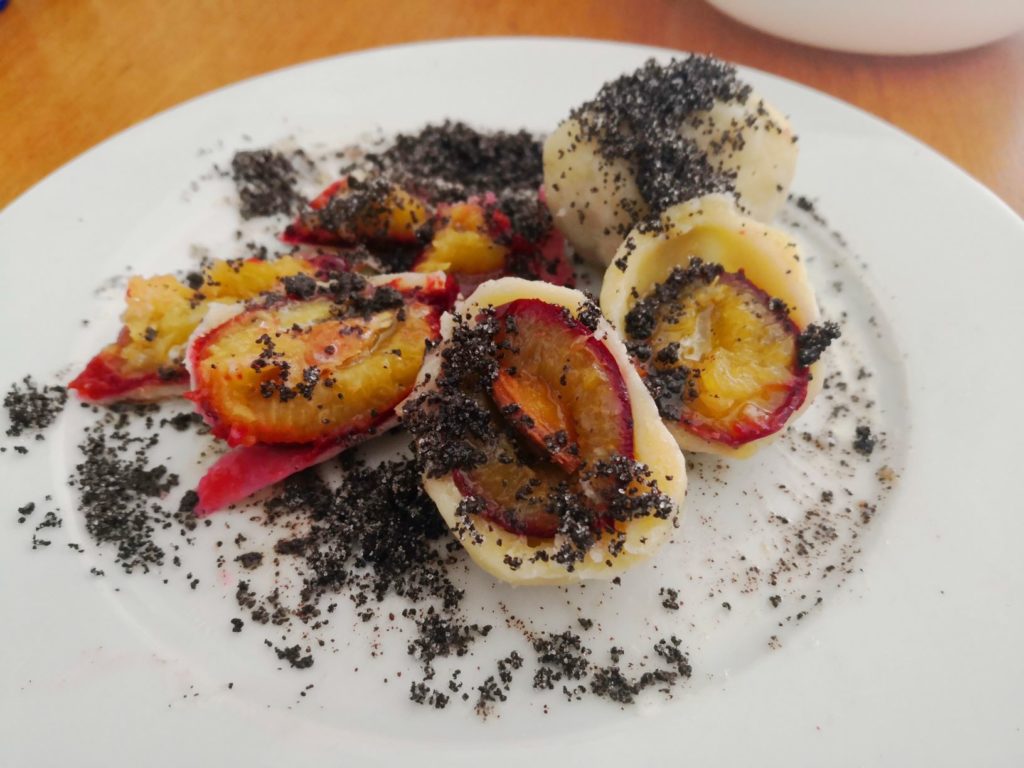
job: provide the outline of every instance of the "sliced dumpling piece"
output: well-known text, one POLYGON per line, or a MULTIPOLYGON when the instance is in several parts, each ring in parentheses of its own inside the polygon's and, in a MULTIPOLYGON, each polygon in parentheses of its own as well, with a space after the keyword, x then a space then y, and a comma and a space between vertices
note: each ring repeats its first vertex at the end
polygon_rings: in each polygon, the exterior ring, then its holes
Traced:
POLYGON ((685 461, 634 367, 619 336, 585 295, 572 289, 510 277, 486 282, 442 320, 442 342, 424 365, 417 390, 403 408, 403 422, 414 433, 416 449, 425 466, 424 487, 472 558, 489 573, 511 583, 542 584, 612 577, 654 553, 671 534, 686 488, 685 461))
POLYGON ((510 275, 570 285, 575 278, 562 234, 555 228, 541 190, 524 189, 474 195, 463 201, 426 201, 382 176, 365 179, 350 177, 334 183, 312 200, 282 234, 284 242, 336 248, 359 270, 432 272, 442 270, 455 276, 465 295, 487 279, 510 275))
POLYGON ((190 342, 187 355, 193 389, 188 394, 217 436, 236 446, 259 443, 308 444, 366 430, 380 422, 413 388, 429 343, 437 339, 441 314, 448 308, 433 295, 421 296, 419 283, 433 279, 443 282, 441 296, 449 296, 449 278, 438 273, 423 275, 411 273, 378 286, 351 274, 344 285, 301 300, 277 298, 246 307, 210 329, 201 329, 190 342), (392 284, 411 283, 416 287, 404 290, 392 284))
POLYGON ((740 214, 729 195, 711 195, 668 209, 661 218, 659 231, 631 232, 605 275, 600 299, 603 312, 622 333, 669 429, 684 450, 745 457, 799 415, 821 388, 817 359, 839 332, 834 323, 819 323, 819 309, 796 243, 785 233, 740 214))
POLYGON ((127 286, 123 326, 116 341, 104 347, 69 385, 85 401, 99 403, 154 400, 182 394, 187 388, 189 378, 183 362, 187 340, 204 318, 210 305, 244 302, 268 291, 288 292, 290 285, 304 286, 348 268, 341 258, 323 255, 309 257, 285 256, 275 260, 247 259, 211 261, 183 279, 170 275, 131 278, 127 286))
POLYGON ((593 99, 577 108, 548 138, 543 148, 544 178, 548 203, 557 224, 580 255, 605 267, 628 232, 639 223, 680 202, 712 192, 733 192, 744 210, 759 220, 770 221, 783 205, 796 168, 797 150, 796 139, 786 118, 739 79, 733 66, 709 57, 694 55, 662 65, 650 60, 637 71, 606 84, 593 99))
POLYGON ((396 408, 412 391, 428 347, 439 339, 440 316, 450 307, 458 290, 454 280, 443 273, 384 275, 366 279, 350 273, 305 300, 274 299, 245 307, 215 306, 193 337, 187 350, 192 389, 188 394, 215 434, 235 448, 212 465, 199 484, 197 513, 206 514, 243 499, 259 489, 324 460, 397 424, 396 408))

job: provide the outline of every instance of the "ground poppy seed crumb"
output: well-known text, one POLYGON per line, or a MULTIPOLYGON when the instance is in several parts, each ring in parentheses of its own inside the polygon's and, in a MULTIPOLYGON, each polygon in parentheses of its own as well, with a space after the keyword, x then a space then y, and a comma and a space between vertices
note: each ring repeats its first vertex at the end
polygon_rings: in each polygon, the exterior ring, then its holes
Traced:
POLYGON ((528 190, 535 195, 543 180, 540 141, 527 131, 481 133, 463 123, 447 121, 439 125, 430 125, 414 134, 399 134, 388 149, 380 153, 370 153, 366 158, 368 164, 409 187, 429 200, 439 202, 453 202, 489 192, 496 193, 528 190))
POLYGON ((676 611, 680 609, 679 591, 671 588, 661 588, 659 591, 659 596, 664 598, 661 602, 662 606, 667 610, 676 611))
POLYGON ((313 657, 308 654, 303 654, 302 648, 297 644, 282 649, 275 647, 274 651, 279 659, 288 661, 289 665, 295 669, 305 669, 313 666, 314 662, 313 657))
POLYGON ((413 682, 410 686, 410 700, 417 704, 426 705, 439 709, 444 709, 450 701, 450 697, 437 689, 433 689, 421 682, 413 682))
POLYGON ((18 437, 26 433, 35 434, 37 439, 41 439, 41 433, 51 425, 63 410, 67 401, 67 391, 63 386, 49 385, 38 385, 31 376, 25 376, 20 383, 13 383, 4 397, 3 403, 8 415, 10 424, 6 431, 7 436, 18 437))
POLYGON ((259 552, 249 552, 237 556, 234 560, 247 570, 252 570, 260 566, 263 561, 263 553, 259 552))
POLYGON ((869 457, 873 452, 877 443, 877 439, 872 433, 870 427, 862 425, 856 427, 853 445, 854 450, 865 457, 869 457))
MULTIPOLYGON (((572 117, 578 121, 581 139, 597 142, 602 159, 625 159, 633 172, 639 192, 653 216, 680 202, 714 192, 731 192, 735 185, 735 173, 726 170, 717 155, 727 155, 731 141, 742 141, 741 133, 711 153, 703 151, 694 140, 682 136, 680 128, 696 120, 717 102, 746 104, 751 88, 740 82, 734 66, 710 57, 693 55, 664 64, 650 60, 637 70, 605 84, 594 98, 572 111, 572 117)), ((626 222, 617 229, 624 237, 632 227, 642 222, 649 229, 658 229, 659 223, 653 218, 645 221, 630 198, 624 196, 619 208, 626 214, 626 222)))
POLYGON ((827 321, 819 324, 811 324, 799 334, 797 345, 797 360, 799 365, 806 368, 818 361, 821 356, 831 343, 841 336, 839 325, 831 321, 827 321))
POLYGON ((165 550, 154 540, 156 531, 175 522, 176 516, 164 508, 160 500, 178 484, 178 477, 163 465, 149 465, 149 454, 159 439, 155 433, 147 437, 132 434, 129 429, 132 415, 147 417, 157 410, 151 406, 115 407, 104 413, 99 420, 85 430, 83 441, 78 446, 83 459, 75 468, 68 482, 79 493, 79 507, 84 517, 87 532, 97 543, 114 545, 117 551, 116 561, 129 573, 136 569, 147 571, 165 562, 165 550))
POLYGON ((203 427, 203 422, 202 418, 198 413, 190 412, 182 412, 168 418, 161 418, 160 423, 161 426, 170 426, 177 431, 182 432, 194 427, 203 427))
MULTIPOLYGON (((192 513, 199 501, 199 497, 195 490, 189 489, 182 497, 179 504, 178 511, 181 513, 192 513)), ((194 521, 190 521, 194 527, 194 521)))
POLYGON ((244 219, 291 213, 297 208, 300 198, 295 191, 296 172, 290 160, 282 154, 265 149, 237 152, 232 159, 231 174, 236 186, 240 203, 240 213, 244 219))

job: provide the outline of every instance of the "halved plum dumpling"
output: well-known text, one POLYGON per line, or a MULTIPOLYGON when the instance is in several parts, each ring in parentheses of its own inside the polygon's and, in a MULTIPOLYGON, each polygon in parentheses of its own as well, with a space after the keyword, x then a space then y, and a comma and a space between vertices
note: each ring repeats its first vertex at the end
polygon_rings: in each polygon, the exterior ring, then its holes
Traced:
POLYGON ((416 244, 420 230, 430 222, 430 213, 425 203, 402 188, 380 177, 365 180, 349 177, 333 183, 309 203, 306 209, 283 231, 282 240, 290 243, 335 246, 350 246, 357 243, 377 243, 416 244))
POLYGON ((288 256, 273 260, 220 260, 212 262, 182 280, 170 274, 148 278, 133 277, 129 280, 123 317, 124 325, 116 341, 103 349, 69 385, 82 400, 99 403, 123 400, 151 400, 183 393, 188 385, 188 374, 183 363, 185 346, 191 334, 203 319, 211 303, 230 303, 244 301, 274 289, 286 290, 283 282, 303 276, 310 281, 346 267, 341 261, 329 257, 303 258, 288 256))
POLYGON ((474 560, 495 576, 515 583, 553 583, 589 578, 608 578, 651 554, 666 539, 685 490, 685 463, 677 446, 658 417, 656 406, 631 364, 623 344, 592 302, 576 290, 517 278, 504 278, 483 283, 471 297, 442 320, 442 343, 421 371, 420 387, 403 409, 403 420, 415 437, 417 451, 425 467, 424 487, 474 560))
POLYGON ((251 307, 196 339, 188 351, 194 389, 189 394, 217 435, 236 447, 259 443, 306 444, 334 440, 343 435, 364 432, 378 425, 411 390, 423 361, 427 343, 437 338, 441 308, 418 300, 408 300, 395 290, 383 301, 372 302, 362 311, 340 306, 330 296, 251 307))
POLYGON ((711 195, 669 210, 658 232, 632 232, 605 277, 601 307, 622 331, 666 422, 684 449, 738 456, 750 455, 758 443, 781 431, 809 402, 820 386, 813 374, 817 357, 839 331, 833 324, 815 325, 819 312, 802 262, 793 241, 786 234, 739 215, 729 197, 711 195))

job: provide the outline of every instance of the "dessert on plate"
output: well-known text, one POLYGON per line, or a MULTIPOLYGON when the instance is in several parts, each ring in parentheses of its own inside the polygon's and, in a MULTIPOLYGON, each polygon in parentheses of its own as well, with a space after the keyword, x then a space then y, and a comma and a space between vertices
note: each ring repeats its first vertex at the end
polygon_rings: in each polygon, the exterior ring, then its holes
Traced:
POLYGON ((734 67, 708 57, 691 56, 664 64, 653 62, 604 86, 594 98, 574 110, 543 143, 525 132, 485 134, 452 122, 398 138, 383 152, 369 152, 296 211, 278 235, 292 251, 263 259, 213 261, 182 277, 131 278, 121 332, 70 385, 82 399, 97 404, 185 395, 226 448, 194 490, 196 514, 209 514, 396 427, 407 429, 420 465, 423 487, 471 557, 488 572, 511 583, 536 584, 611 577, 656 552, 678 523, 686 489, 685 449, 745 457, 794 420, 821 386, 816 361, 838 330, 821 319, 798 247, 787 234, 766 224, 784 203, 796 162, 796 140, 786 118, 739 80, 734 67), (605 269, 599 303, 575 289, 573 258, 605 269))
POLYGON ((630 232, 604 276, 601 297, 602 311, 623 334, 637 366, 654 395, 663 418, 683 449, 739 457, 748 456, 806 409, 821 388, 820 355, 838 332, 833 324, 823 323, 799 248, 787 233, 740 214, 731 196, 712 194, 672 207, 661 216, 656 226, 630 232))

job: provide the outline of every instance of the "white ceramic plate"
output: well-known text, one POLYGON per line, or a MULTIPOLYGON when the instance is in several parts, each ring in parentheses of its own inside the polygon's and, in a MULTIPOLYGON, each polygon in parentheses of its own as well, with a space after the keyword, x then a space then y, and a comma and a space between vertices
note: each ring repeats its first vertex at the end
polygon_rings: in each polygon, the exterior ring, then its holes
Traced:
MULTIPOLYGON (((473 604, 486 611, 501 600, 521 617, 563 612, 570 621, 578 604, 602 620, 601 638, 641 643, 656 623, 685 637, 694 662, 694 679, 669 701, 655 695, 624 711, 604 701, 542 698, 518 678, 500 715, 481 722, 466 706, 437 712, 411 704, 393 674, 409 666, 398 632, 382 658, 372 659, 358 627, 339 620, 332 629, 339 650, 306 672, 278 671, 253 629, 233 636, 227 619, 235 615, 232 575, 197 560, 202 586, 193 593, 174 569, 170 582, 119 575, 108 554, 87 541, 66 483, 84 414, 74 407, 28 456, 0 455, 6 503, 0 547, 0 765, 315 765, 693 764, 1010 765, 1024 761, 1021 660, 1024 516, 1019 491, 1022 359, 1024 225, 1004 204, 945 160, 887 125, 814 91, 764 74, 744 72, 765 95, 791 115, 803 147, 795 190, 810 197, 849 244, 845 249, 793 208, 787 218, 804 241, 826 310, 848 312, 841 366, 870 364, 874 429, 888 433, 884 454, 900 479, 852 546, 852 573, 805 622, 789 622, 766 606, 764 589, 745 595, 714 556, 770 557, 778 543, 765 516, 799 502, 824 482, 792 440, 735 469, 698 461, 682 532, 652 564, 611 587, 588 591, 511 590, 470 571, 466 577, 473 604), (14 522, 16 506, 50 493, 65 522, 48 551, 30 552, 31 530, 14 522), (668 614, 653 597, 657 585, 681 586, 685 610, 668 614), (772 496, 781 477, 798 495, 772 496), (720 611, 723 594, 735 602, 734 617, 720 611), (66 542, 82 542, 84 555, 66 551, 66 542), (103 580, 88 576, 92 565, 107 569, 103 580)), ((267 145, 293 135, 306 146, 323 139, 336 147, 375 127, 391 132, 454 116, 487 127, 548 129, 604 81, 667 51, 594 42, 514 39, 447 42, 374 51, 304 65, 252 80, 189 102, 99 145, 28 192, 0 215, 4 384, 29 372, 42 379, 79 364, 117 329, 117 291, 96 294, 97 285, 127 267, 148 273, 186 266, 190 243, 228 249, 238 224, 228 185, 213 179, 194 193, 189 186, 239 147, 267 145)), ((869 463, 849 483, 858 496, 878 467, 869 463)), ((825 402, 808 415, 808 429, 827 430, 825 402)), ((500 627, 495 653, 505 653, 518 636, 500 627)), ((219 537, 240 518, 220 516, 207 536, 219 537)), ((479 677, 491 662, 484 653, 463 664, 479 677)), ((171 447, 184 457, 197 450, 187 437, 171 447)), ((835 437, 849 440, 849 423, 835 437)))

